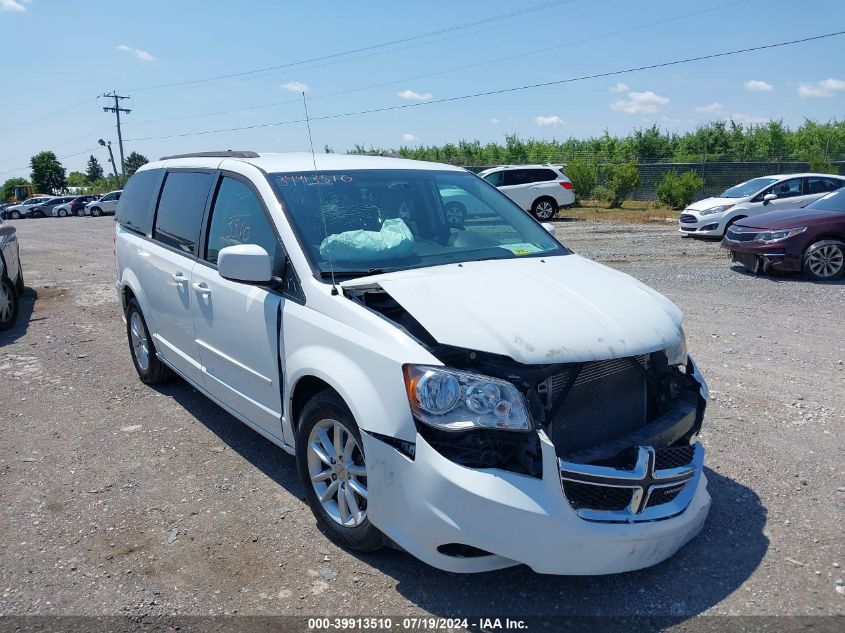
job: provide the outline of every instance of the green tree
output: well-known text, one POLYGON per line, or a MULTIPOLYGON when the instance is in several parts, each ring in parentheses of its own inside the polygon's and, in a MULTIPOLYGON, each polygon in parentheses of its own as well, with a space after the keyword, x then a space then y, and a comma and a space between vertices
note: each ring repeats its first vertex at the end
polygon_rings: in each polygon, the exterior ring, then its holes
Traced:
POLYGON ((15 177, 6 180, 3 184, 3 190, 2 199, 0 202, 13 199, 15 186, 29 184, 29 181, 20 177, 15 177))
POLYGON ((88 183, 92 183, 103 177, 104 171, 96 157, 91 154, 86 166, 86 178, 88 183))
POLYGON ((617 208, 621 206, 623 201, 630 195, 639 184, 640 179, 638 165, 633 162, 622 164, 617 164, 611 165, 606 168, 606 177, 604 182, 596 191, 602 200, 607 203, 610 208, 617 208))
POLYGON ((31 158, 31 179, 36 188, 39 193, 48 194, 54 194, 63 191, 66 187, 66 171, 57 158, 54 152, 50 151, 43 151, 31 158))
POLYGON ((596 165, 584 158, 580 157, 576 157, 567 163, 564 171, 571 181, 573 185, 573 191, 575 195, 576 205, 582 200, 591 196, 596 186, 598 173, 596 165))
POLYGON ((668 171, 655 189, 659 201, 675 209, 683 209, 693 202, 696 195, 704 187, 704 179, 692 170, 685 172, 679 176, 675 170, 668 171))
POLYGON ((125 168, 127 177, 131 176, 142 166, 148 163, 149 161, 145 156, 133 151, 125 158, 125 168))
POLYGON ((72 171, 67 176, 67 186, 77 188, 83 188, 87 187, 89 183, 86 174, 76 171, 72 171))

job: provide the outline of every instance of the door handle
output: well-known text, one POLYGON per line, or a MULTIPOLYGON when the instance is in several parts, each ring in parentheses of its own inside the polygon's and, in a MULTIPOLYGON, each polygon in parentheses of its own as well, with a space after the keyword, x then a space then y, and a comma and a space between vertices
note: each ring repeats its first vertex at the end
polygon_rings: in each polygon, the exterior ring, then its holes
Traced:
POLYGON ((172 278, 176 283, 181 284, 186 283, 187 281, 187 277, 181 272, 177 272, 173 274, 172 273, 172 278))
POLYGON ((193 282, 192 286, 194 290, 202 294, 206 294, 206 295, 211 293, 211 289, 207 285, 205 282, 193 282))

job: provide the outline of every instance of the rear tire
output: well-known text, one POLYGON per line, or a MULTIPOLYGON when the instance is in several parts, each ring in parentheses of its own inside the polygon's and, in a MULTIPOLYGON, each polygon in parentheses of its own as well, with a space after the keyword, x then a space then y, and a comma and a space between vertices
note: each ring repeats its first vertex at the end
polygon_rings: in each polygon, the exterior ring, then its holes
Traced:
POLYGON ((14 210, 9 213, 11 219, 15 219, 16 220, 21 218, 21 214, 18 210, 14 210))
POLYGON ((96 217, 100 216, 102 212, 100 208, 98 207, 92 207, 90 211, 92 216, 96 217))
POLYGON ((65 217, 68 215, 66 210, 63 209, 59 209, 57 212, 58 217, 65 217))
POLYGON ((133 363, 141 381, 146 384, 153 385, 168 381, 172 376, 172 371, 157 358, 154 345, 139 305, 134 297, 129 301, 126 311, 127 334, 133 363))
POLYGON ((7 278, 3 278, 0 282, 0 331, 4 331, 14 326, 17 320, 19 311, 19 294, 14 284, 7 278))
POLYGON ((362 552, 374 551, 384 546, 385 540, 381 532, 371 524, 367 515, 367 474, 360 431, 350 411, 340 396, 331 389, 316 394, 305 406, 299 420, 296 443, 296 458, 299 475, 306 492, 306 499, 314 515, 332 540, 343 547, 362 552))
POLYGON ((553 199, 546 197, 540 198, 534 202, 531 209, 531 213, 537 220, 542 222, 547 221, 553 218, 557 212, 557 203, 553 199))
POLYGON ((809 279, 817 281, 829 281, 839 279, 845 272, 845 244, 829 242, 820 242, 812 245, 806 251, 803 264, 804 272, 809 279))

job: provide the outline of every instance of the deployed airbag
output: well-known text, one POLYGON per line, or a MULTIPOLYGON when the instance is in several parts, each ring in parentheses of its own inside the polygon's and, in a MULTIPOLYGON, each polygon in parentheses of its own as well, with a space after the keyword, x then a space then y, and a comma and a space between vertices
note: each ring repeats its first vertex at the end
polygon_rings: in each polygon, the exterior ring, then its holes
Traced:
POLYGON ((324 239, 320 246, 320 254, 322 258, 343 261, 365 261, 370 262, 383 258, 401 257, 409 255, 414 245, 414 239, 410 230, 403 220, 399 218, 385 220, 380 231, 370 231, 362 229, 354 230, 331 235, 324 239))

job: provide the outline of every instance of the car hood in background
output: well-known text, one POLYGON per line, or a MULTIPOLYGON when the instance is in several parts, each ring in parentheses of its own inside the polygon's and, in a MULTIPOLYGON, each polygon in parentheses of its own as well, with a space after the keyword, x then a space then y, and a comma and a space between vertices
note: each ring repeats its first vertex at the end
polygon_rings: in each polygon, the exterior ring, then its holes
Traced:
POLYGON ((774 211, 743 219, 735 223, 735 226, 773 230, 808 226, 823 223, 840 223, 845 225, 845 211, 818 210, 802 208, 774 211))
POLYGON ((343 282, 343 288, 381 287, 406 309, 439 343, 508 356, 516 361, 528 364, 574 362, 632 356, 674 346, 680 341, 682 313, 668 299, 629 276, 577 255, 471 262, 389 273, 343 282))
POLYGON ((726 198, 712 197, 692 203, 685 208, 691 210, 702 211, 716 206, 731 205, 735 205, 747 201, 747 198, 726 198))

